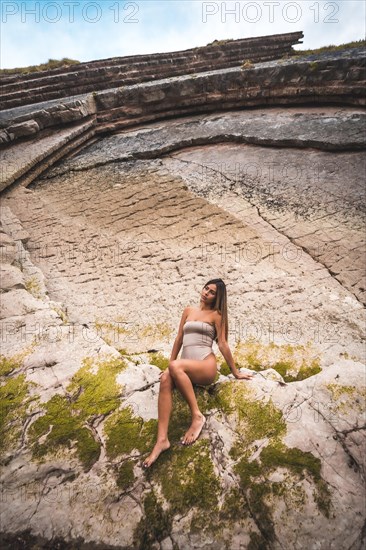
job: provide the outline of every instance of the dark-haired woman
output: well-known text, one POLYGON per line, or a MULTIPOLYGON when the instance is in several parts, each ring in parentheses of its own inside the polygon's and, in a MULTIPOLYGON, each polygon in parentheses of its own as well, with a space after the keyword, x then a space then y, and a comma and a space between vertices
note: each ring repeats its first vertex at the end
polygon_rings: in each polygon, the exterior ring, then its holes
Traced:
POLYGON ((212 349, 214 339, 236 379, 250 379, 253 375, 240 372, 236 367, 227 341, 228 337, 227 295, 225 283, 220 278, 209 280, 204 286, 201 292, 199 307, 186 307, 183 311, 178 331, 172 350, 168 369, 161 374, 158 404, 158 431, 156 443, 152 451, 143 464, 146 469, 158 458, 161 452, 171 447, 168 438, 168 428, 172 405, 172 391, 176 386, 190 407, 192 419, 191 425, 181 440, 182 444, 189 445, 197 440, 205 423, 206 419, 199 409, 192 384, 208 385, 213 382, 217 373, 216 357, 212 349), (180 359, 176 359, 182 345, 183 347, 180 359))

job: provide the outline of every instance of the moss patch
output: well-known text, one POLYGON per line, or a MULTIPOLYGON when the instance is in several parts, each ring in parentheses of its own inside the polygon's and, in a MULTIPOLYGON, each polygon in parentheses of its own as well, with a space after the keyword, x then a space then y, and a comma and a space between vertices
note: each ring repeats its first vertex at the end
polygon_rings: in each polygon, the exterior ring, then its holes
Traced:
POLYGON ((0 376, 6 376, 8 375, 19 368, 20 368, 22 362, 20 356, 19 357, 13 356, 15 357, 8 357, 1 355, 0 356, 0 376))
POLYGON ((315 486, 314 498, 317 503, 319 509, 328 519, 330 507, 330 493, 327 485, 321 477, 321 461, 311 453, 302 451, 297 448, 287 448, 282 442, 277 442, 270 445, 263 450, 260 457, 263 468, 268 472, 278 467, 282 467, 286 468, 302 479, 306 473, 311 479, 315 486))
POLYGON ((154 343, 167 341, 171 338, 172 330, 167 323, 163 323, 141 325, 130 321, 120 316, 116 321, 110 321, 96 320, 94 324, 95 329, 101 338, 109 344, 121 349, 126 353, 132 353, 132 349, 136 342, 146 341, 142 344, 146 346, 146 342, 153 341, 154 343))
POLYGON ((242 493, 238 487, 232 487, 226 495, 223 503, 219 512, 219 517, 221 521, 225 523, 228 521, 244 519, 249 517, 249 510, 246 503, 242 493))
POLYGON ((140 331, 140 337, 145 338, 149 337, 154 339, 154 341, 168 341, 171 337, 173 330, 167 323, 162 322, 155 324, 149 324, 142 327, 140 331))
POLYGON ((135 480, 134 471, 134 463, 128 460, 123 462, 118 469, 118 473, 116 481, 118 487, 124 491, 125 491, 132 487, 135 480))
POLYGON ((350 410, 354 409, 360 412, 364 412, 366 407, 366 387, 357 387, 349 385, 342 385, 332 383, 334 384, 327 384, 326 387, 332 396, 331 408, 337 412, 344 413, 350 410))
POLYGON ((110 358, 106 360, 96 360, 92 358, 83 359, 83 366, 76 372, 66 390, 71 393, 71 399, 73 403, 73 409, 78 412, 79 417, 85 419, 95 415, 107 415, 118 407, 120 403, 121 386, 116 383, 116 375, 125 369, 126 365, 121 358, 110 358))
MULTIPOLYGON (((261 536, 267 545, 275 539, 275 532, 272 514, 272 509, 275 505, 276 498, 285 499, 287 506, 300 507, 305 503, 305 494, 302 488, 296 487, 297 481, 308 477, 314 486, 313 497, 319 509, 328 519, 331 505, 330 490, 320 474, 321 466, 321 461, 309 452, 304 452, 297 448, 287 448, 280 440, 275 440, 262 450, 260 457, 260 461, 256 460, 249 461, 246 456, 240 459, 234 467, 234 471, 240 478, 240 490, 251 514, 261 529, 261 536), (270 481, 268 476, 279 468, 287 469, 296 480, 289 479, 287 483, 270 481)), ((253 540, 253 546, 256 539, 257 535, 253 540)))
POLYGON ((225 415, 232 428, 236 433, 236 438, 230 452, 230 456, 235 462, 233 468, 239 479, 239 486, 227 495, 219 515, 222 519, 254 517, 261 530, 261 534, 253 533, 252 548, 256 548, 260 542, 262 548, 266 548, 276 538, 272 514, 272 510, 276 505, 276 499, 281 498, 290 507, 302 507, 306 498, 304 489, 297 482, 307 477, 314 487, 314 499, 319 509, 325 516, 329 518, 330 500, 330 492, 320 473, 321 463, 318 458, 297 448, 289 449, 281 441, 286 432, 286 424, 281 411, 276 408, 271 400, 267 401, 258 400, 248 386, 232 382, 228 382, 219 386, 215 396, 215 400, 219 411, 225 415), (275 482, 269 480, 270 475, 280 468, 289 472, 285 482, 275 482), (259 445, 268 445, 263 448, 258 458, 259 445), (256 453, 256 459, 250 459, 256 453))
POLYGON ((36 298, 39 299, 42 297, 42 292, 40 283, 37 277, 33 276, 31 277, 25 281, 25 289, 36 298))
POLYGON ((256 400, 252 391, 248 386, 237 382, 228 382, 221 385, 216 393, 215 400, 219 411, 227 416, 237 434, 237 439, 230 452, 231 456, 236 459, 251 448, 255 441, 265 438, 278 438, 286 433, 286 424, 281 412, 274 405, 270 399, 267 403, 259 400, 256 400))
POLYGON ((143 505, 144 507, 144 514, 134 532, 134 548, 138 548, 138 550, 149 550, 156 547, 155 545, 156 541, 160 542, 170 535, 172 524, 172 515, 168 512, 164 511, 162 504, 153 491, 151 491, 145 496, 143 505))
POLYGON ((165 357, 162 353, 158 352, 153 352, 149 354, 149 363, 155 366, 156 366, 162 371, 166 370, 169 366, 169 359, 165 357))
POLYGON ((35 72, 51 70, 56 68, 63 67, 71 65, 79 64, 81 62, 67 58, 63 58, 60 60, 50 59, 45 63, 37 65, 29 66, 20 68, 4 69, 0 69, 0 74, 10 74, 21 73, 25 74, 35 72))
POLYGON ((87 471, 99 457, 100 451, 100 444, 94 437, 91 427, 94 417, 101 415, 108 415, 118 407, 120 402, 119 397, 121 389, 116 382, 115 376, 127 367, 121 358, 108 358, 104 359, 86 358, 83 362, 83 366, 74 375, 66 391, 70 393, 66 396, 55 395, 48 402, 44 404, 45 414, 36 420, 28 431, 33 443, 33 456, 39 458, 62 447, 75 448, 78 457, 87 471))
MULTIPOLYGON (((18 376, 13 377, 1 382, 0 389, 0 452, 2 453, 17 441, 21 433, 21 428, 23 423, 27 416, 27 411, 30 403, 37 400, 29 396, 29 388, 31 383, 27 382, 24 373, 18 376)), ((15 366, 10 363, 6 363, 3 367, 5 372, 11 372, 15 366)))
POLYGON ((321 47, 316 49, 298 50, 293 50, 297 55, 290 57, 302 57, 306 55, 328 52, 336 51, 353 48, 366 47, 366 40, 361 39, 359 40, 346 43, 338 45, 330 45, 321 47))
POLYGON ((33 450, 32 448, 34 458, 41 458, 48 454, 62 447, 66 447, 70 449, 76 448, 76 452, 85 469, 89 470, 98 458, 100 453, 100 448, 99 443, 95 440, 91 431, 84 425, 82 420, 78 414, 73 413, 73 408, 67 398, 59 395, 55 395, 45 404, 46 414, 36 420, 30 429, 29 434, 34 441, 33 450), (38 440, 41 436, 45 436, 45 441, 41 443, 38 440))
POLYGON ((227 361, 225 361, 221 363, 220 368, 220 372, 223 376, 227 376, 232 373, 231 372, 230 368, 226 362, 227 361))
POLYGON ((192 509, 196 511, 191 519, 190 532, 210 530, 211 532, 221 527, 217 523, 219 496, 221 492, 220 480, 214 471, 213 463, 211 458, 210 443, 207 439, 199 439, 194 445, 181 447, 165 451, 148 474, 153 482, 160 484, 162 493, 169 505, 169 511, 172 515, 188 513, 192 509))
POLYGON ((32 345, 20 352, 9 357, 0 354, 0 376, 7 376, 17 370, 20 369, 24 360, 28 355, 34 351, 34 345, 32 345))
POLYGON ((245 69, 252 68, 254 67, 254 63, 249 59, 245 59, 241 65, 241 69, 245 69))
POLYGON ((306 345, 291 345, 289 344, 279 345, 272 342, 266 345, 255 339, 250 339, 244 342, 241 341, 237 342, 233 355, 236 363, 256 371, 261 371, 270 368, 275 369, 283 378, 285 382, 299 381, 321 372, 319 355, 310 342, 306 345))
POLYGON ((135 415, 131 407, 127 407, 113 413, 106 421, 104 425, 104 431, 107 437, 106 444, 106 452, 110 458, 116 458, 117 456, 129 454, 134 450, 144 453, 151 449, 155 440, 157 421, 153 419, 144 422, 143 419, 135 415))

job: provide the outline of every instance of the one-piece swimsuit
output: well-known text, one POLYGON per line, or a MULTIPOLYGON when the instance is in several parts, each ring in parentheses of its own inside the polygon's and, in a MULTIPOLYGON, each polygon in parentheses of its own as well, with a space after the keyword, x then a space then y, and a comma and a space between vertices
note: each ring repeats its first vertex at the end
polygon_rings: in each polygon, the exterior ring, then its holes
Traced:
POLYGON ((203 360, 211 353, 213 353, 212 346, 216 331, 215 326, 207 322, 201 321, 186 321, 183 328, 183 347, 180 359, 186 359, 203 360))

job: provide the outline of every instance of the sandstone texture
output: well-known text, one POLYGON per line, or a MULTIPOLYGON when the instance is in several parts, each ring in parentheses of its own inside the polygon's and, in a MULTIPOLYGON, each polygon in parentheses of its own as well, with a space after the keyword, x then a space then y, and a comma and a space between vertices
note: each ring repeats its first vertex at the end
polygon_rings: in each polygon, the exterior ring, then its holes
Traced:
MULTIPOLYGON (((1 478, 0 544, 5 548, 45 548, 143 550, 291 550, 314 549, 361 550, 365 544, 365 443, 366 439, 365 306, 365 117, 356 89, 356 57, 353 75, 337 89, 352 99, 337 104, 281 105, 251 108, 218 109, 194 108, 193 76, 173 76, 181 94, 192 100, 188 117, 163 119, 165 82, 143 83, 146 103, 161 105, 149 123, 128 108, 126 91, 106 91, 2 112, 4 167, 0 202, 1 312, 0 316, 1 478), (141 467, 156 438, 159 376, 168 366, 171 350, 184 306, 198 305, 201 286, 211 277, 222 277, 228 286, 229 344, 238 367, 253 374, 252 381, 234 380, 215 343, 218 371, 215 382, 208 387, 194 386, 199 405, 207 420, 198 442, 187 448, 179 443, 190 422, 189 408, 176 391, 169 434, 171 446, 147 472, 141 467)), ((337 54, 340 83, 351 59, 337 54)), ((293 74, 310 74, 294 60, 283 61, 293 74)), ((235 67, 213 77, 218 82, 237 72, 235 67)), ((280 74, 271 60, 265 70, 280 74)))

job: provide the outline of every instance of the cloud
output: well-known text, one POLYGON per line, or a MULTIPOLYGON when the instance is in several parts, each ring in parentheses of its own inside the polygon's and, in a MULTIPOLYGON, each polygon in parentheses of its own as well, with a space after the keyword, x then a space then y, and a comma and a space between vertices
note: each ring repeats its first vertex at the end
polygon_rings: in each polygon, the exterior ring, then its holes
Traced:
POLYGON ((181 50, 204 45, 216 39, 243 38, 298 31, 304 31, 304 44, 297 49, 311 48, 355 40, 364 37, 365 3, 357 0, 337 1, 316 0, 312 1, 269 0, 212 2, 198 0, 164 1, 126 1, 106 0, 94 2, 84 0, 76 1, 12 2, 3 0, 1 7, 1 68, 43 63, 49 58, 69 57, 83 61, 138 54, 181 50))

